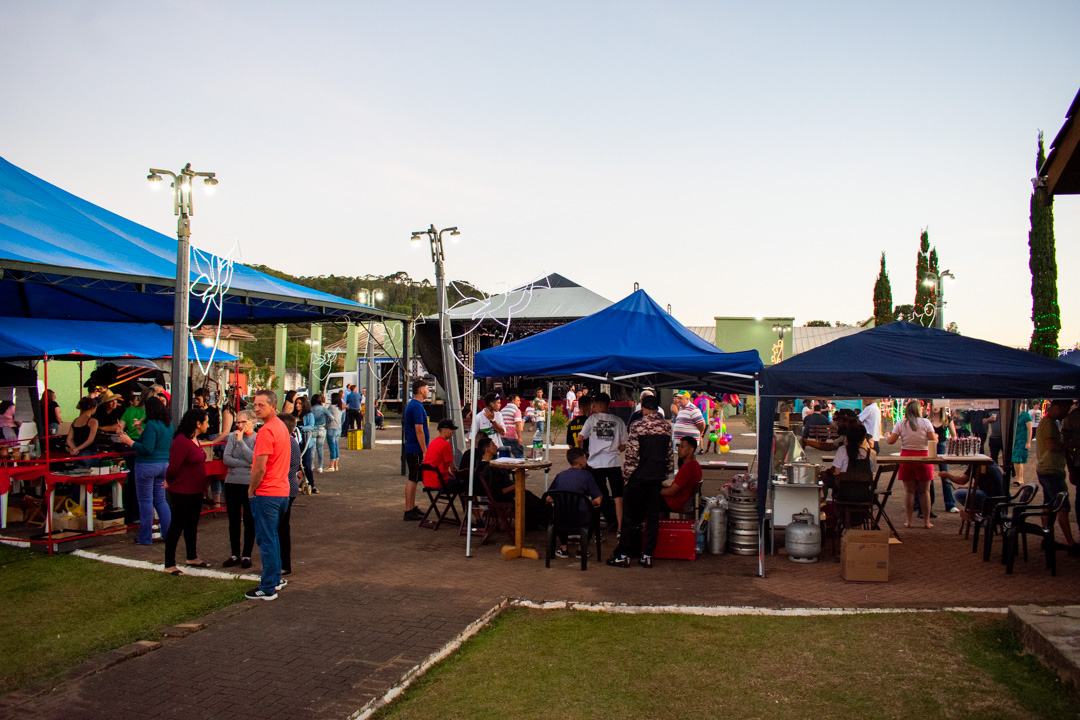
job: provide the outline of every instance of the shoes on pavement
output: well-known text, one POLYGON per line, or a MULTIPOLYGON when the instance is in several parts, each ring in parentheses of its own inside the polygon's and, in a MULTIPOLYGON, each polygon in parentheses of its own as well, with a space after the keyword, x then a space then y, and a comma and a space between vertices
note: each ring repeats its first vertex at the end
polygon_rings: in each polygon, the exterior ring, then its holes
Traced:
MULTIPOLYGON (((575 553, 575 558, 579 559, 582 557, 582 553, 580 549, 578 549, 575 553)), ((591 557, 591 552, 589 551, 585 551, 585 556, 587 557, 591 557)))
POLYGON ((953 507, 948 509, 949 514, 950 513, 959 513, 960 511, 958 507, 954 506, 953 507))
POLYGON ((324 473, 324 469, 323 467, 319 467, 317 472, 321 474, 324 473))
POLYGON ((288 580, 282 578, 280 582, 275 586, 275 591, 279 591, 288 585, 288 580))
POLYGON ((226 567, 231 567, 241 563, 241 559, 235 556, 231 556, 223 562, 222 566, 228 568, 226 567))
POLYGON ((404 513, 403 520, 406 521, 419 521, 423 519, 424 515, 423 511, 420 510, 419 507, 414 507, 413 509, 404 513))
POLYGON ((290 570, 283 569, 281 573, 282 577, 284 577, 288 576, 292 574, 292 571, 290 570))
POLYGON ((565 559, 570 557, 569 553, 565 549, 558 548, 555 552, 555 558, 565 559))
POLYGON ((250 590, 245 593, 245 598, 252 600, 275 600, 277 597, 277 592, 269 593, 264 592, 257 587, 251 590, 250 590))
POLYGON ((241 568, 248 569, 252 566, 252 562, 250 557, 245 557, 240 560, 241 568))
POLYGON ((641 567, 646 568, 652 568, 653 566, 652 560, 651 556, 646 555, 642 555, 638 562, 641 567))
POLYGON ((624 555, 622 556, 611 556, 606 562, 607 565, 614 567, 630 568, 630 558, 624 555))

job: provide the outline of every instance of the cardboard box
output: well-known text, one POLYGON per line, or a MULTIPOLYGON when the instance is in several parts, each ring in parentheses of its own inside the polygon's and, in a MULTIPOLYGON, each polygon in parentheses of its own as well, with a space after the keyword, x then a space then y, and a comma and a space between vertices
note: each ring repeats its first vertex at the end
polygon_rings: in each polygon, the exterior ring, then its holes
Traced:
POLYGON ((54 513, 52 520, 52 526, 54 531, 70 530, 73 531, 86 531, 86 517, 75 517, 65 514, 54 513))
POLYGON ((125 526, 124 518, 122 516, 117 518, 103 520, 99 519, 94 519, 94 532, 100 532, 114 528, 125 526))
POLYGON ((24 512, 21 507, 15 507, 9 504, 7 509, 6 520, 7 523, 21 523, 24 519, 24 512))
POLYGON ((889 570, 889 533, 884 531, 850 530, 844 534, 841 544, 841 573, 844 580, 851 582, 887 582, 889 570))

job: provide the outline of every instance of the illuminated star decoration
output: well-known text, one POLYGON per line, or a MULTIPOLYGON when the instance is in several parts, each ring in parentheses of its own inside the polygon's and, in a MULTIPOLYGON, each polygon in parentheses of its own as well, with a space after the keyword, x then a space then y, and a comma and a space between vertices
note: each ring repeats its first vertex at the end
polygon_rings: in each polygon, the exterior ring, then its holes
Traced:
MULTIPOLYGON (((513 316, 522 313, 531 304, 534 290, 551 289, 550 281, 545 273, 541 284, 534 280, 523 286, 515 288, 506 283, 497 283, 497 287, 506 287, 505 291, 486 298, 473 296, 468 292, 477 290, 470 286, 450 281, 451 287, 463 297, 447 310, 448 315, 456 308, 472 303, 477 303, 478 307, 467 316, 463 315, 454 316, 453 319, 472 323, 464 332, 452 336, 452 339, 461 339, 475 331, 487 320, 491 320, 503 329, 500 345, 505 343, 509 333, 513 316)), ((455 351, 454 358, 461 367, 471 372, 455 351)))
POLYGON ((197 323, 189 325, 189 338, 197 365, 204 375, 208 375, 220 342, 224 299, 231 286, 234 265, 233 252, 238 250, 238 243, 235 243, 226 256, 210 255, 193 247, 191 257, 194 270, 197 274, 195 280, 190 282, 189 289, 190 296, 203 302, 203 311, 202 316, 197 323), (217 326, 215 335, 205 367, 199 357, 198 345, 195 341, 193 333, 206 323, 212 308, 217 308, 217 326), (206 287, 199 288, 200 284, 206 287))
POLYGON ((912 314, 913 318, 925 327, 933 327, 935 316, 936 318, 936 304, 933 302, 928 302, 923 307, 921 311, 917 308, 913 309, 912 314))

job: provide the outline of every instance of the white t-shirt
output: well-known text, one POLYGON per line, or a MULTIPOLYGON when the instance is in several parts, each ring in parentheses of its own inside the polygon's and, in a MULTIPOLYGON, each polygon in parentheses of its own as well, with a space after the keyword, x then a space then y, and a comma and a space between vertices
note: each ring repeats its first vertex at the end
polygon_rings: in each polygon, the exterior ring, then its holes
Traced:
POLYGON ((913 430, 910 426, 909 422, 906 418, 896 423, 892 431, 900 436, 902 450, 928 450, 928 432, 936 438, 931 423, 925 418, 918 418, 916 422, 918 428, 913 430))
POLYGON ((881 410, 877 403, 872 403, 862 410, 858 417, 863 424, 867 432, 871 437, 873 442, 877 442, 881 440, 882 436, 881 429, 881 410))
MULTIPOLYGON (((489 419, 486 412, 483 411, 474 415, 472 423, 470 436, 474 447, 478 433, 483 433, 491 437, 495 447, 502 447, 501 439, 494 426, 491 419, 489 419)), ((495 417, 499 417, 501 425, 501 416, 497 412, 495 417)))
POLYGON ((621 419, 611 413, 593 413, 586 421, 580 432, 579 437, 589 439, 589 466, 596 468, 608 468, 621 466, 619 454, 619 445, 625 445, 627 441, 627 431, 625 425, 621 419))
POLYGON ((565 409, 568 419, 572 419, 576 414, 576 407, 577 395, 572 391, 567 391, 565 398, 565 409))
MULTIPOLYGON (((836 452, 832 465, 840 472, 847 472, 849 465, 849 459, 846 445, 842 445, 836 452)), ((858 455, 860 459, 865 459, 869 457, 869 450, 860 447, 858 455)))

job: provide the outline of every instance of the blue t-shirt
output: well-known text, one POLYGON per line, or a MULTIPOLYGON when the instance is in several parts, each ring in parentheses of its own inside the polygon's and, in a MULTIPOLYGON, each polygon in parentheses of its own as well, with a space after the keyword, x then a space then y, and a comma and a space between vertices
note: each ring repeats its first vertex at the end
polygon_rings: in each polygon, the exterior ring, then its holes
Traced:
POLYGON ((428 419, 423 403, 413 398, 407 405, 403 420, 406 453, 421 453, 422 449, 416 436, 415 425, 422 425, 424 430, 425 448, 429 439, 428 419))
MULTIPOLYGON (((583 493, 594 499, 601 496, 602 494, 592 474, 587 470, 576 468, 570 468, 557 474, 549 487, 549 491, 562 491, 583 493)), ((587 517, 590 510, 584 501, 580 501, 579 512, 581 517, 587 517)))
POLYGON ((361 410, 361 394, 355 391, 351 391, 345 397, 345 401, 348 409, 357 410, 361 410))

